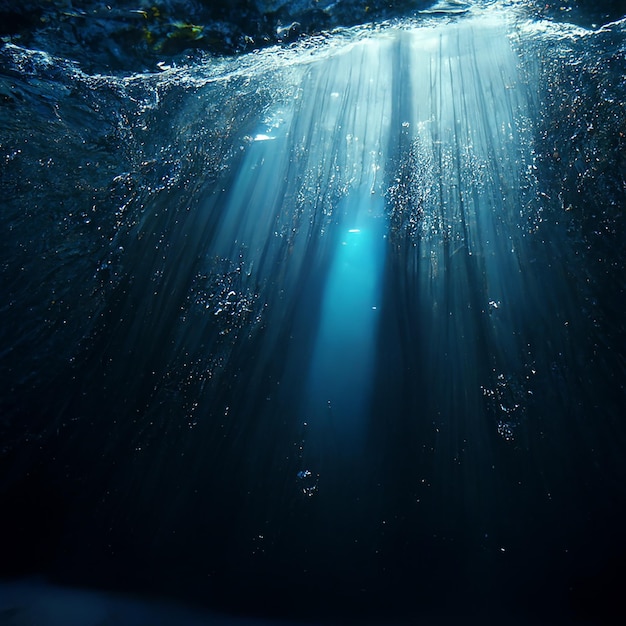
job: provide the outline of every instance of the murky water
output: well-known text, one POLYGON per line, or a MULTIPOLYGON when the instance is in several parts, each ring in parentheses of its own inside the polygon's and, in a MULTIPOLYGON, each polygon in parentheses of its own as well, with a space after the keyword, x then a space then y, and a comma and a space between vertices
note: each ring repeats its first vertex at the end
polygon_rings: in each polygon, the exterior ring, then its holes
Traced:
POLYGON ((536 19, 518 3, 489 3, 309 40, 298 46, 151 74, 122 77, 90 76, 68 63, 7 44, 1 52, 2 169, 0 467, 4 577, 39 574, 59 583, 160 594, 242 614, 337 619, 544 619, 612 619, 626 546, 619 531, 626 505, 624 452, 624 160, 626 69, 623 21, 592 30, 536 19))

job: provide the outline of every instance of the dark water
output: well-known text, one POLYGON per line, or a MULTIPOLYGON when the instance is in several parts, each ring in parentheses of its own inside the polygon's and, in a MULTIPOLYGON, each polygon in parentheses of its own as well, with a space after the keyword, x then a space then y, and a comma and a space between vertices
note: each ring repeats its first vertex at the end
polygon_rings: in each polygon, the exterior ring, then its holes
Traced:
MULTIPOLYGON (((626 46, 623 20, 590 29, 540 17, 516 2, 454 7, 406 20, 306 39, 296 46, 149 73, 115 76, 85 74, 76 64, 7 43, 0 52, 2 235, 0 246, 0 575, 8 582, 35 575, 57 585, 143 594, 252 618, 387 623, 619 623, 625 556, 626 469, 624 284, 626 177, 626 46)), ((15 605, 32 602, 9 586, 0 606, 2 624, 28 623, 15 605)))

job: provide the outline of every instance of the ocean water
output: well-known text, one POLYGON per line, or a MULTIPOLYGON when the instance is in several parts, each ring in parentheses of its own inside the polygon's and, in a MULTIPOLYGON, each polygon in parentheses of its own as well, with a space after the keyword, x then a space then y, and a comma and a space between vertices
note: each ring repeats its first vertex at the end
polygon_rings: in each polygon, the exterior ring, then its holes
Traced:
MULTIPOLYGON (((618 623, 624 577, 626 490, 624 215, 626 200, 626 21, 588 27, 544 18, 523 1, 449 4, 409 18, 337 31, 239 57, 166 65, 159 74, 89 75, 77 63, 7 43, 0 50, 0 294, 0 623, 114 623, 155 623, 154 599, 220 612, 220 620, 280 620, 334 623, 618 623), (109 592, 133 594, 149 608, 115 598, 109 592)), ((218 620, 185 613, 171 622, 218 620)))

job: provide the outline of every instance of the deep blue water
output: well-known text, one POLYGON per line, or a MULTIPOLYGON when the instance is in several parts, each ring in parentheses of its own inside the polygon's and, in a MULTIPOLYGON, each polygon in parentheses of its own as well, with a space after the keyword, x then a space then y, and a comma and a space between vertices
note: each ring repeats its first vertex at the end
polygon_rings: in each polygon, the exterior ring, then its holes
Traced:
MULTIPOLYGON (((520 3, 479 3, 476 7, 334 32, 292 46, 143 74, 88 75, 75 63, 7 43, 0 51, 0 227, 0 577, 0 623, 24 624, 40 587, 13 586, 24 578, 61 586, 128 593, 242 617, 346 623, 618 623, 624 582, 626 490, 624 215, 626 198, 626 26, 623 20, 592 28, 542 18, 520 3)), ((114 610, 130 623, 153 623, 155 616, 132 617, 136 605, 96 596, 105 605, 77 622, 102 624, 114 610)), ((94 596, 60 590, 57 615, 92 603, 94 596)))

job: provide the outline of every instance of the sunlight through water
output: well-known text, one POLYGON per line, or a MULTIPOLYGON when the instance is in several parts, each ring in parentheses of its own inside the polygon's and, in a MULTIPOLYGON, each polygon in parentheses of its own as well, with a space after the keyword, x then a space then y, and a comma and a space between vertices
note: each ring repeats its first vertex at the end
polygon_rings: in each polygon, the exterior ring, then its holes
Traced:
POLYGON ((620 603, 626 547, 620 525, 626 510, 625 336, 626 22, 570 24, 579 13, 533 1, 422 2, 401 18, 324 32, 236 56, 165 56, 158 72, 90 74, 77 62, 21 46, 17 37, 0 42, 0 282, 0 623, 18 624, 49 610, 59 624, 71 607, 95 624, 113 613, 155 616, 152 597, 200 606, 198 614, 173 603, 161 623, 202 620, 328 623, 561 623, 600 623, 620 603))

